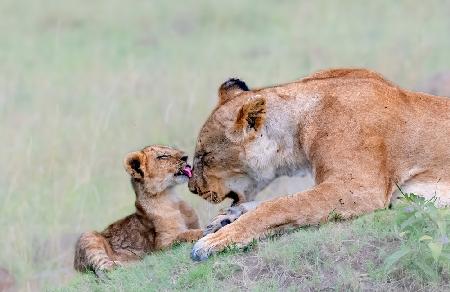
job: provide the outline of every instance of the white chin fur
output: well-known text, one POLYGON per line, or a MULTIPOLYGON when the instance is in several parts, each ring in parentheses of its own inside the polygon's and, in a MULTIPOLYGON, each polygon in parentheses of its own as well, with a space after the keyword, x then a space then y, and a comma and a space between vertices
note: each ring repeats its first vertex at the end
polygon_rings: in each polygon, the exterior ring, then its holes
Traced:
POLYGON ((226 180, 225 184, 227 188, 234 191, 235 192, 242 194, 246 193, 247 189, 251 186, 252 182, 251 179, 245 176, 237 176, 226 180))
POLYGON ((187 176, 183 175, 176 175, 174 179, 176 184, 180 184, 188 182, 188 180, 189 180, 187 176))
POLYGON ((246 148, 246 160, 249 167, 263 180, 269 180, 275 178, 275 169, 273 166, 273 159, 277 151, 278 147, 277 143, 273 140, 268 138, 264 133, 263 137, 258 138, 246 148))

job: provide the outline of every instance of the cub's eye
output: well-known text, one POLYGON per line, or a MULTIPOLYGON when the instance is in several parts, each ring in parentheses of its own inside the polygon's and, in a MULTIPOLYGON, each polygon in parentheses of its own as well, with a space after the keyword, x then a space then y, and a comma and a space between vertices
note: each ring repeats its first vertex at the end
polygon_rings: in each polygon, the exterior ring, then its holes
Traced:
POLYGON ((167 159, 171 156, 164 154, 161 155, 158 155, 157 158, 158 159, 162 160, 167 159))

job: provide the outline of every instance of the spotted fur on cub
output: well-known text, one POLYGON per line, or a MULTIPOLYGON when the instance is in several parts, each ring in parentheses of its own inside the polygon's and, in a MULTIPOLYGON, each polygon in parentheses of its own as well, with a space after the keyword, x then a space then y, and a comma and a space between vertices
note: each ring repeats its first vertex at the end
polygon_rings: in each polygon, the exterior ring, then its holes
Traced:
POLYGON ((110 225, 102 232, 95 231, 83 233, 76 243, 74 263, 74 268, 79 271, 93 270, 98 276, 102 276, 104 271, 110 270, 116 266, 138 260, 147 254, 151 252, 169 247, 176 241, 193 241, 201 237, 203 230, 199 229, 198 218, 194 210, 174 193, 173 187, 178 184, 185 183, 191 175, 191 167, 186 163, 187 157, 182 151, 164 146, 150 146, 138 151, 130 153, 124 158, 124 166, 130 177, 136 196, 135 206, 136 212, 110 225))

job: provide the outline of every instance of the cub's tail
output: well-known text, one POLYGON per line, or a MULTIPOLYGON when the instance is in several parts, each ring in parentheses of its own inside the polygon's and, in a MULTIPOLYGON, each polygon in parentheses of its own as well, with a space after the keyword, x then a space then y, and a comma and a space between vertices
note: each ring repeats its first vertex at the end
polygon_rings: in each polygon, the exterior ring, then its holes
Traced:
POLYGON ((119 264, 110 258, 113 252, 109 243, 99 232, 84 232, 77 241, 75 248, 74 265, 75 270, 82 272, 85 272, 91 270, 98 276, 104 276, 104 272, 110 270, 119 264))

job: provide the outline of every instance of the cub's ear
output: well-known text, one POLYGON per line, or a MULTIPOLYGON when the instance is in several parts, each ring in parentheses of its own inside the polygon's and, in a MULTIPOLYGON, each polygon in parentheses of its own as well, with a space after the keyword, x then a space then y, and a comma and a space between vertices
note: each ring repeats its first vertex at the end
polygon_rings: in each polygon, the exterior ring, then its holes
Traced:
POLYGON ((244 91, 249 91, 249 89, 245 83, 246 82, 244 82, 238 79, 232 78, 225 82, 220 86, 218 96, 219 94, 219 104, 222 104, 231 99, 238 94, 244 91))
POLYGON ((126 155, 124 159, 124 166, 126 170, 130 175, 131 177, 136 178, 142 178, 144 177, 144 173, 142 167, 144 165, 145 161, 145 156, 142 152, 138 151, 134 152, 132 152, 126 155))
POLYGON ((266 118, 266 100, 263 98, 256 98, 250 100, 245 104, 241 108, 238 113, 237 119, 235 125, 237 129, 241 129, 247 134, 255 133, 259 131, 262 127, 266 118))

